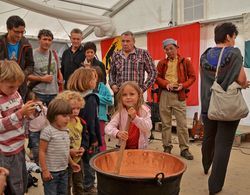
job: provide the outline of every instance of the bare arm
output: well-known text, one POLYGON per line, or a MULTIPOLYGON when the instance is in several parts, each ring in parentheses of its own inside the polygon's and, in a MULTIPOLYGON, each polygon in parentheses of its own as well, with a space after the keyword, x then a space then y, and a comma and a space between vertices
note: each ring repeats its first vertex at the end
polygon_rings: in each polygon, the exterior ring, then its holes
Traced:
POLYGON ((238 77, 236 80, 237 83, 243 87, 241 88, 245 88, 244 89, 249 87, 250 83, 250 81, 247 81, 247 78, 243 67, 242 66, 238 77))
POLYGON ((47 167, 46 162, 46 154, 48 146, 48 142, 44 140, 40 140, 39 151, 39 159, 42 172, 42 176, 44 181, 48 181, 52 179, 53 179, 53 178, 47 167))

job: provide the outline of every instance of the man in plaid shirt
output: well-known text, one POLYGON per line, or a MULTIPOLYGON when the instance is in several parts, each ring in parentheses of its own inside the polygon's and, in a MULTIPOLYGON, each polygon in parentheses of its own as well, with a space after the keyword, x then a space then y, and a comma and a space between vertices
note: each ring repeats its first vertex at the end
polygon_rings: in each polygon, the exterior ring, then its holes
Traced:
POLYGON ((156 76, 156 70, 155 66, 151 57, 147 51, 143 49, 137 48, 134 46, 135 40, 133 33, 129 31, 127 31, 121 34, 122 40, 122 50, 115 52, 112 57, 111 67, 109 77, 109 84, 115 95, 117 93, 122 83, 126 81, 136 81, 141 88, 144 92, 154 83, 156 76), (145 71, 148 75, 145 81, 145 71))

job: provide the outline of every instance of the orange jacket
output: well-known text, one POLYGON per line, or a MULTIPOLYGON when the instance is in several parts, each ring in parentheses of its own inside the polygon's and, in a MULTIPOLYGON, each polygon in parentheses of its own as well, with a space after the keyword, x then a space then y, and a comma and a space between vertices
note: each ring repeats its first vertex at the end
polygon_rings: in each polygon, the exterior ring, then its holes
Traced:
MULTIPOLYGON (((195 72, 191 63, 190 60, 189 60, 178 55, 177 73, 178 77, 178 83, 183 85, 183 89, 178 92, 178 96, 180 101, 184 101, 185 100, 187 96, 186 93, 188 88, 193 84, 196 79, 195 72)), ((168 61, 170 61, 166 58, 159 61, 157 67, 158 74, 157 75, 156 82, 161 90, 164 89, 166 89, 167 84, 169 83, 165 78, 166 73, 168 66, 168 61)))

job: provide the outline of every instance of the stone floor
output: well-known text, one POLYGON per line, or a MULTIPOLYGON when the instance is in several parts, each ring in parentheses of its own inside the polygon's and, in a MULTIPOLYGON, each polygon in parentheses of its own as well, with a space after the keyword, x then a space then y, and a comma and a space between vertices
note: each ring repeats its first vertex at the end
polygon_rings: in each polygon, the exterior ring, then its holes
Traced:
MULTIPOLYGON (((231 157, 229 162, 227 174, 223 190, 218 195, 246 195, 250 194, 250 142, 244 142, 238 147, 233 147, 231 154, 231 157)), ((201 142, 196 142, 190 143, 190 150, 194 156, 194 160, 190 161, 184 159, 179 156, 178 139, 174 134, 172 139, 174 147, 171 153, 176 156, 181 158, 187 165, 187 169, 184 173, 181 182, 181 187, 180 195, 208 195, 207 184, 208 179, 209 175, 204 175, 201 164, 201 142)), ((161 134, 160 132, 153 132, 155 138, 150 142, 149 147, 151 149, 162 151, 161 134)), ((29 189, 28 195, 43 195, 43 189, 42 184, 40 179, 38 188, 34 187, 29 189)), ((116 141, 111 139, 112 140, 106 143, 111 148, 114 146, 116 141)), ((250 126, 244 130, 250 132, 250 126)), ((35 176, 40 178, 39 174, 35 176)))

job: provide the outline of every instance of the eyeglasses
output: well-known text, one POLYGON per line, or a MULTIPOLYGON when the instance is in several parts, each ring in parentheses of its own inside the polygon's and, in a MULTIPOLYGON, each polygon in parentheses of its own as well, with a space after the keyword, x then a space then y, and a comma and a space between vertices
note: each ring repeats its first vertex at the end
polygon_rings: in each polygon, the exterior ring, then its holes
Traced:
POLYGON ((19 31, 12 29, 12 31, 16 34, 20 34, 24 35, 26 33, 25 29, 24 31, 19 31))

